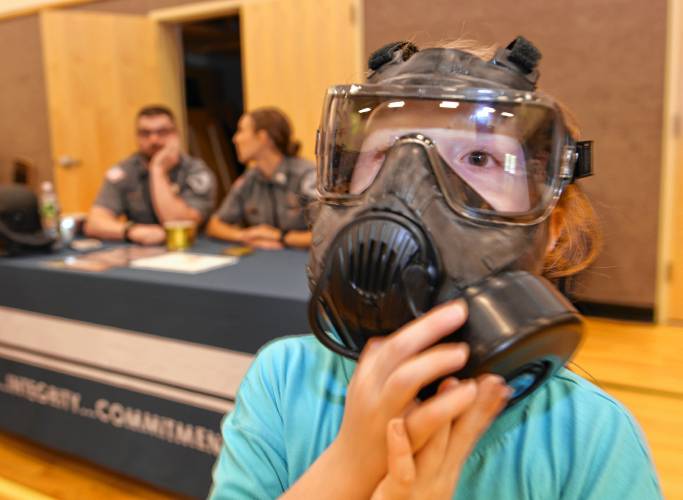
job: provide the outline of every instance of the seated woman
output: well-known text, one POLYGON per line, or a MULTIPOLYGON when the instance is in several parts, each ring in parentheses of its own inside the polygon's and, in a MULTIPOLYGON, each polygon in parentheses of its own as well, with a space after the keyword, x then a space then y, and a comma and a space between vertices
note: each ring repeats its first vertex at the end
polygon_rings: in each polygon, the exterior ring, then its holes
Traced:
POLYGON ((308 272, 312 293, 308 314, 315 336, 292 336, 277 340, 260 351, 240 387, 233 411, 222 421, 223 447, 214 469, 211 499, 358 499, 389 500, 658 499, 662 497, 648 448, 632 415, 612 397, 564 367, 577 345, 581 332, 579 315, 546 279, 571 275, 589 266, 600 244, 595 215, 575 180, 591 175, 588 143, 578 141, 578 131, 561 105, 536 89, 538 50, 520 38, 495 54, 463 48, 433 48, 420 51, 407 42, 390 45, 372 55, 368 84, 332 87, 328 92, 318 141, 320 207, 315 219, 308 272))
POLYGON ((306 205, 315 198, 315 169, 311 163, 295 156, 300 146, 291 140, 291 128, 287 117, 279 110, 272 108, 261 108, 245 114, 239 119, 237 131, 233 138, 239 160, 251 167, 235 183, 219 209, 210 219, 206 231, 209 236, 264 249, 280 249, 284 247, 308 248, 311 236, 305 218, 306 205))

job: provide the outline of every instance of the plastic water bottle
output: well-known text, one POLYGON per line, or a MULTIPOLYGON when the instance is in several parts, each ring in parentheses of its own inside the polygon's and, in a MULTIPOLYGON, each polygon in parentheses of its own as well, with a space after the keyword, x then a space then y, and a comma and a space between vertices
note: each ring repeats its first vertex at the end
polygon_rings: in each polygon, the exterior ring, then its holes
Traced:
POLYGON ((60 209, 58 199, 53 186, 52 182, 46 181, 41 184, 40 207, 41 220, 44 232, 49 236, 56 239, 59 237, 59 227, 60 209))

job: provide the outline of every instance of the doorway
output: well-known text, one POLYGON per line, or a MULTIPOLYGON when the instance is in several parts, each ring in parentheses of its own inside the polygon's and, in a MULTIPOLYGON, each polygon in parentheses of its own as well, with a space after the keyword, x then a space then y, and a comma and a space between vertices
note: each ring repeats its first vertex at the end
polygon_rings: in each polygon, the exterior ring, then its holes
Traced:
POLYGON ((186 113, 188 129, 188 145, 190 154, 203 159, 214 172, 217 180, 219 201, 225 197, 232 183, 245 169, 238 161, 232 139, 237 127, 237 122, 244 109, 240 25, 240 19, 238 14, 229 16, 180 24, 182 38, 186 113))

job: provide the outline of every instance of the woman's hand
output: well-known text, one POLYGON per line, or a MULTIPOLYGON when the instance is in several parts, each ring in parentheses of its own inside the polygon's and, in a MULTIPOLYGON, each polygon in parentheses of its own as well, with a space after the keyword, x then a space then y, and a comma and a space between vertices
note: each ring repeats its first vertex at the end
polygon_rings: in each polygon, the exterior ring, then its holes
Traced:
POLYGON ((280 240, 282 233, 280 230, 267 224, 260 224, 258 225, 249 227, 243 230, 243 241, 251 247, 266 250, 280 250, 284 248, 284 246, 280 240))
POLYGON ((282 250, 285 246, 277 240, 267 239, 263 239, 257 238, 259 239, 252 239, 248 240, 248 243, 251 247, 264 250, 282 250))
POLYGON ((270 240, 279 242, 282 232, 281 230, 267 224, 260 224, 258 225, 249 227, 243 230, 244 239, 246 243, 252 243, 252 241, 261 240, 270 240))
POLYGON ((387 427, 387 473, 372 495, 372 500, 407 500, 427 498, 436 500, 452 498, 464 463, 479 439, 505 405, 511 391, 500 376, 487 375, 476 381, 470 380, 460 382, 451 377, 443 381, 434 400, 449 401, 459 414, 455 419, 444 424, 428 438, 427 442, 416 451, 405 422, 412 417, 415 426, 415 411, 406 418, 391 419, 387 427))

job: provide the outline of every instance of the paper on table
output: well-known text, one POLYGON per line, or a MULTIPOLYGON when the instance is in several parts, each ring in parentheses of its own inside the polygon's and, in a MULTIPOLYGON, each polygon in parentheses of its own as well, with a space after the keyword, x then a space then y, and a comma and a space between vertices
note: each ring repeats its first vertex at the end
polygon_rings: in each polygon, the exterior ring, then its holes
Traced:
POLYGON ((199 273, 204 272, 221 267, 235 264, 239 260, 235 257, 199 254, 180 252, 169 252, 163 255, 138 259, 130 261, 130 267, 164 271, 187 273, 199 273))

